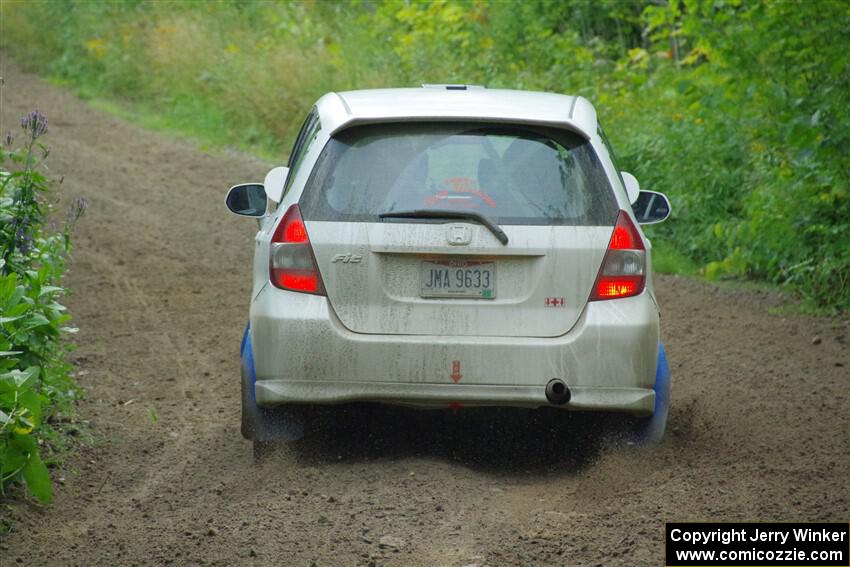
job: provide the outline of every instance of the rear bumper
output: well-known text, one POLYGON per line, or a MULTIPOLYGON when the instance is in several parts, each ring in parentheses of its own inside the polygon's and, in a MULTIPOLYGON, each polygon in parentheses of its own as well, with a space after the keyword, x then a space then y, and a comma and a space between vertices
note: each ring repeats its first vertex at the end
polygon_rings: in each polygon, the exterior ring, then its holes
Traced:
POLYGON ((558 377, 568 385, 573 398, 562 409, 616 411, 645 415, 652 413, 655 402, 654 386, 658 343, 658 313, 648 292, 633 298, 589 303, 572 331, 558 338, 538 338, 393 335, 367 335, 350 332, 338 320, 325 297, 292 293, 267 286, 256 298, 251 307, 251 332, 256 379, 255 391, 257 403, 262 406, 291 403, 325 404, 366 401, 425 407, 444 407, 448 405, 533 407, 549 405, 543 392, 547 381, 558 377), (455 363, 461 363, 457 373, 455 363))
MULTIPOLYGON (((543 386, 470 385, 466 384, 416 384, 397 382, 311 381, 263 380, 256 383, 257 402, 261 405, 274 405, 282 402, 293 403, 328 404, 368 401, 427 408, 439 408, 465 406, 491 406, 536 407, 549 405, 546 399, 543 386)), ((644 415, 651 414, 655 403, 655 396, 652 389, 638 388, 609 388, 575 387, 571 389, 572 399, 566 407, 576 410, 598 410, 619 411, 644 415)))

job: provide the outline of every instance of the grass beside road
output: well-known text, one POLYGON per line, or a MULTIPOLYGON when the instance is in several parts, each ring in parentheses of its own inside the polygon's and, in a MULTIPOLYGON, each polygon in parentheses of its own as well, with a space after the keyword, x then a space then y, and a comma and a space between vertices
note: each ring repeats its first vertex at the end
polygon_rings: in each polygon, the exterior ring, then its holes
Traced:
MULTIPOLYGON (((189 140, 203 151, 234 149, 260 157, 274 163, 284 163, 289 152, 280 148, 280 143, 270 139, 259 140, 243 138, 239 132, 230 132, 226 120, 219 109, 207 107, 190 100, 187 104, 164 114, 154 105, 144 102, 133 102, 112 98, 104 98, 69 87, 70 89, 94 107, 132 122, 151 130, 163 132, 169 135, 189 140)), ((58 85, 62 85, 62 81, 52 81, 58 85)))

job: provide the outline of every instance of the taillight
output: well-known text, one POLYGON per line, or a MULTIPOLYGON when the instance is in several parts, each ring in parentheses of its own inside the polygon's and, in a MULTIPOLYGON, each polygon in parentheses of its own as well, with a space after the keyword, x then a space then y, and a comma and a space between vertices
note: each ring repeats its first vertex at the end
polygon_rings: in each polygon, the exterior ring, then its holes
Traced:
POLYGON ((640 294, 645 287, 646 257, 646 252, 638 230, 626 212, 621 210, 618 217, 604 260, 590 297, 591 301, 630 297, 640 294))
POLYGON ((273 285, 282 289, 319 295, 325 295, 325 290, 312 249, 305 225, 297 204, 291 206, 286 212, 275 230, 270 245, 270 279, 273 285))

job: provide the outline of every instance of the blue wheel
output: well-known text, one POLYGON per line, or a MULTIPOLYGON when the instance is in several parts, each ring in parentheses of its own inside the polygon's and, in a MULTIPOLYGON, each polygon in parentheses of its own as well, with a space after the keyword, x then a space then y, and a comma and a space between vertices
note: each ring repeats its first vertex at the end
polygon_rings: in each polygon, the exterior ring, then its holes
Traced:
POLYGON ((253 440, 255 456, 259 456, 268 449, 270 445, 277 441, 290 441, 299 439, 304 436, 304 408, 297 406, 269 407, 259 407, 256 402, 255 386, 256 380, 250 331, 250 325, 247 325, 244 334, 241 347, 242 402, 241 423, 241 434, 247 439, 253 440))
POLYGON ((634 431, 634 443, 639 446, 650 447, 659 445, 662 441, 665 433, 667 420, 669 412, 670 394, 670 371, 663 343, 659 342, 657 366, 654 388, 655 394, 655 406, 653 415, 639 421, 634 431))

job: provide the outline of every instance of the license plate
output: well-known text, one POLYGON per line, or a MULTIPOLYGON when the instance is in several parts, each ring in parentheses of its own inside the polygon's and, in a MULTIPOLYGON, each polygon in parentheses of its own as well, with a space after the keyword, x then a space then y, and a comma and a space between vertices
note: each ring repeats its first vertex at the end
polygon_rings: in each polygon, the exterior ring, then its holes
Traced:
POLYGON ((446 261, 422 261, 420 272, 420 293, 421 297, 434 298, 455 297, 459 298, 490 299, 495 298, 495 287, 496 269, 495 262, 490 262, 459 260, 448 260, 446 261))

